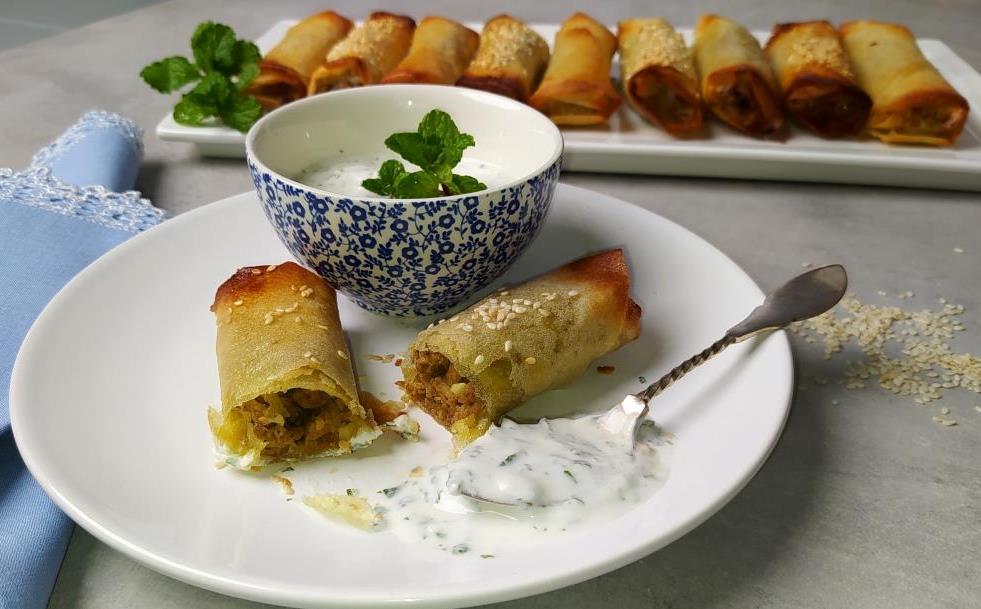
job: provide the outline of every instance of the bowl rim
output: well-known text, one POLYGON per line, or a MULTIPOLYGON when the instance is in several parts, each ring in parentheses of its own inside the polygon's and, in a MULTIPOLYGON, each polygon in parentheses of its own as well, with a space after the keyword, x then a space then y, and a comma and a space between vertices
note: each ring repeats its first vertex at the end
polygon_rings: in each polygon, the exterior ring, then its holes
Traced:
POLYGON ((392 204, 396 203, 413 204, 439 202, 503 191, 524 183, 546 171, 561 158, 564 151, 564 140, 560 130, 548 117, 531 106, 508 97, 477 89, 464 88, 448 85, 418 84, 378 84, 344 89, 317 94, 287 103, 262 116, 247 132, 245 142, 247 163, 256 165, 266 172, 295 187, 332 198, 351 199, 376 203, 392 204), (271 169, 259 159, 254 150, 254 141, 263 125, 277 115, 294 111, 304 105, 322 103, 329 96, 358 96, 380 88, 402 90, 410 92, 414 90, 438 91, 453 95, 461 93, 487 99, 536 114, 552 133, 554 150, 548 159, 520 178, 499 186, 463 194, 414 199, 406 199, 390 197, 350 195, 323 189, 304 184, 271 169))

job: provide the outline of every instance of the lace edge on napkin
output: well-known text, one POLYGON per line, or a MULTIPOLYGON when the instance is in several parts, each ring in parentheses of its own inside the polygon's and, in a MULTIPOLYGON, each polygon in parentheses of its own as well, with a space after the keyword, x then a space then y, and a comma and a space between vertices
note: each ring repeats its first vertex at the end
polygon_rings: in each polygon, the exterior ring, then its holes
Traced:
POLYGON ((98 185, 80 187, 66 183, 54 176, 48 167, 39 165, 20 172, 0 167, 0 201, 9 201, 88 221, 109 228, 134 233, 141 232, 158 224, 166 218, 166 212, 155 207, 137 191, 115 192, 98 185))
POLYGON ((135 122, 116 113, 99 110, 94 110, 85 113, 78 121, 64 132, 54 141, 38 151, 31 160, 31 167, 48 167, 67 150, 89 133, 101 129, 111 129, 120 134, 135 151, 139 160, 143 158, 143 130, 135 122))

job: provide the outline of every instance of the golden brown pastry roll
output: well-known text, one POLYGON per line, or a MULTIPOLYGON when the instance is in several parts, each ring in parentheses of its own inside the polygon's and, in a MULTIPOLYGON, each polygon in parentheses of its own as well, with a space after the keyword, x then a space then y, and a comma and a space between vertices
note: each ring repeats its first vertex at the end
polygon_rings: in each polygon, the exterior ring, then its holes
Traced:
POLYGON ((577 12, 564 22, 556 35, 554 50, 541 84, 529 102, 534 107, 551 118, 558 125, 584 125, 601 124, 607 121, 620 105, 620 97, 610 80, 610 66, 617 47, 616 37, 603 25, 585 14, 577 12))
POLYGON ((963 130, 969 110, 968 103, 940 74, 921 52, 912 33, 905 26, 871 21, 856 21, 842 24, 839 31, 859 83, 872 99, 872 106, 867 125, 868 132, 880 140, 891 143, 921 144, 943 146, 954 144, 963 130))
POLYGON ((726 18, 714 15, 703 15, 697 23, 694 34, 693 54, 700 79, 701 96, 705 103, 719 119, 734 128, 752 135, 762 136, 772 134, 780 130, 784 121, 783 111, 775 78, 768 61, 758 41, 745 27, 726 18))
POLYGON ((480 41, 476 55, 457 83, 461 86, 485 90, 525 102, 537 86, 549 60, 549 50, 547 42, 538 34, 524 23, 508 15, 499 15, 487 21, 480 36, 480 41))
POLYGON ((410 49, 405 57, 381 82, 386 83, 420 83, 452 85, 457 81, 471 61, 477 49, 480 37, 476 32, 454 21, 438 16, 428 16, 421 21, 414 32, 410 49))
POLYGON ((318 276, 290 261, 277 266, 241 268, 218 288, 212 308, 217 320, 217 355, 221 395, 221 410, 210 409, 208 417, 218 453, 231 465, 243 469, 322 456, 346 454, 371 443, 381 432, 373 417, 359 402, 349 350, 340 324, 334 290, 318 276))
POLYGON ((482 435, 494 421, 539 393, 574 380, 584 372, 591 361, 639 337, 641 308, 629 297, 630 278, 621 249, 615 249, 577 260, 522 284, 502 290, 459 313, 421 332, 409 347, 406 360, 402 366, 406 396, 454 434, 454 441, 461 446, 482 435))
POLYGON ((373 12, 365 22, 357 27, 327 54, 325 63, 313 73, 307 91, 309 95, 333 90, 379 83, 405 56, 409 49, 416 23, 410 17, 382 12, 373 12))
POLYGON ((247 88, 248 93, 255 96, 267 111, 306 95, 309 80, 314 71, 323 63, 324 56, 347 35, 353 25, 351 21, 331 11, 325 11, 306 18, 290 28, 280 42, 264 56, 260 64, 261 73, 247 88))
POLYGON ((872 101, 858 84, 838 34, 827 20, 776 25, 765 49, 773 67, 789 113, 799 124, 824 137, 839 137, 856 135, 865 127, 872 101))
POLYGON ((691 134, 702 129, 702 114, 697 75, 691 53, 680 34, 665 20, 658 18, 637 18, 621 21, 618 25, 618 37, 622 80, 627 99, 642 116, 676 136, 691 134))

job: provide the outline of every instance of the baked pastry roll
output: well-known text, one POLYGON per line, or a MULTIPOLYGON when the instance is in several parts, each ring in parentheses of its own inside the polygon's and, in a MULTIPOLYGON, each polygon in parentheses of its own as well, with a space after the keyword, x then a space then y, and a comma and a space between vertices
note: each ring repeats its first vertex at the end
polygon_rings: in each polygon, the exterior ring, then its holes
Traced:
POLYGON ((322 65, 324 56, 349 33, 353 25, 351 21, 331 11, 326 11, 305 18, 289 29, 281 41, 265 55, 260 64, 261 72, 247 88, 247 92, 256 97, 267 111, 305 96, 310 78, 316 69, 322 65))
POLYGON ((694 32, 693 53, 700 80, 700 92, 705 103, 719 119, 736 129, 752 135, 763 136, 773 134, 780 130, 784 122, 784 115, 776 81, 769 63, 757 39, 743 26, 726 18, 714 15, 704 15, 699 19, 694 32))
POLYGON ((558 125, 585 125, 602 124, 620 107, 621 99, 610 79, 611 62, 617 47, 616 37, 603 25, 584 13, 577 12, 564 22, 556 35, 554 50, 541 84, 528 103, 551 118, 558 125))
POLYGON ((789 113, 802 126, 824 137, 856 136, 865 127, 872 101, 858 84, 844 48, 836 30, 827 20, 776 25, 765 49, 773 67, 789 113))
POLYGON ((408 53, 402 60, 381 82, 386 83, 420 83, 454 85, 471 61, 478 47, 480 38, 476 32, 454 21, 438 16, 427 16, 416 27, 408 53))
POLYGON ((888 143, 919 144, 939 146, 953 145, 963 130, 969 110, 968 102, 947 82, 921 52, 912 33, 905 26, 871 21, 853 21, 840 26, 839 31, 859 83, 873 100, 866 130, 875 137, 888 143))
POLYGON ((419 333, 409 347, 403 369, 405 395, 453 434, 456 445, 463 445, 482 435, 494 421, 535 395, 574 380, 584 372, 591 361, 639 337, 641 308, 629 297, 630 279, 622 252, 618 248, 577 260, 522 284, 502 290, 459 313, 419 333))
POLYGON ((217 355, 221 393, 221 410, 210 409, 208 417, 218 453, 231 465, 243 469, 310 458, 346 454, 371 443, 381 432, 370 411, 360 405, 348 347, 340 324, 334 290, 318 276, 290 261, 277 266, 241 268, 218 288, 212 308, 217 320, 217 355))
POLYGON ((308 95, 339 89, 380 83, 382 79, 404 58, 409 49, 416 23, 410 17, 382 12, 373 12, 364 23, 358 26, 326 55, 326 63, 313 72, 307 91, 308 95))
POLYGON ((503 13, 491 19, 484 25, 476 55, 456 84, 462 86, 485 90, 526 102, 538 84, 549 61, 549 49, 546 41, 523 22, 503 13))
POLYGON ((665 20, 658 18, 636 18, 622 21, 618 25, 618 36, 622 82, 628 102, 646 119, 659 125, 672 135, 679 136, 691 134, 701 129, 703 120, 697 75, 691 53, 680 34, 665 20))

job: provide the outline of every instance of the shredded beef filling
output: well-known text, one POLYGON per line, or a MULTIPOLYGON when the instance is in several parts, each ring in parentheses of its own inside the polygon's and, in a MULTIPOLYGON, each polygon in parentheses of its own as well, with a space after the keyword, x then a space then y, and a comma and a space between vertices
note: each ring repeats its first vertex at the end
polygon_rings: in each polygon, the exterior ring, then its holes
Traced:
POLYGON ((414 351, 413 356, 413 364, 417 373, 413 379, 405 383, 405 390, 411 400, 422 408, 442 425, 447 428, 457 421, 484 412, 484 405, 476 395, 473 385, 465 377, 461 376, 449 360, 441 354, 427 351, 414 351))

